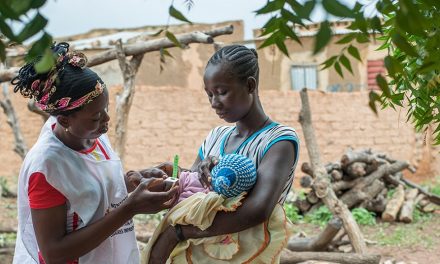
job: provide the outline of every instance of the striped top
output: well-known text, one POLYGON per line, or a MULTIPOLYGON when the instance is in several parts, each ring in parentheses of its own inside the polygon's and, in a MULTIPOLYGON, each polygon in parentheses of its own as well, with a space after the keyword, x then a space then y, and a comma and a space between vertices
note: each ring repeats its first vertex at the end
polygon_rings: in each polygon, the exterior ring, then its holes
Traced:
MULTIPOLYGON (((254 163, 258 172, 258 167, 267 151, 277 142, 285 140, 290 141, 294 144, 296 157, 291 167, 290 173, 278 202, 282 204, 285 200, 290 189, 294 178, 294 171, 298 161, 299 153, 299 140, 294 129, 274 122, 256 132, 249 137, 234 151, 231 153, 240 154, 249 157, 254 163)), ((222 126, 212 129, 202 144, 199 150, 199 156, 202 160, 209 156, 216 156, 221 158, 226 154, 232 154, 224 152, 225 143, 236 128, 235 126, 222 126)))

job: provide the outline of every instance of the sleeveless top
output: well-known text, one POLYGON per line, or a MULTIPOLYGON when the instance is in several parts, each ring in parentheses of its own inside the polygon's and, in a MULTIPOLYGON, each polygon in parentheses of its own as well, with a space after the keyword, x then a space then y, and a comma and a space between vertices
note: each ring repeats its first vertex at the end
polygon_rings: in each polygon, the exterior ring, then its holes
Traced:
MULTIPOLYGON (((257 170, 264 156, 270 148, 272 146, 276 143, 284 140, 292 142, 294 146, 296 156, 293 163, 287 180, 284 186, 283 191, 278 201, 281 204, 283 204, 291 188, 294 177, 294 171, 298 162, 299 152, 299 140, 297 134, 293 128, 281 125, 273 121, 272 123, 256 132, 249 137, 232 153, 239 154, 249 157, 254 163, 257 170)), ((224 153, 225 143, 232 133, 237 128, 234 126, 222 126, 212 129, 202 144, 199 150, 199 156, 202 160, 209 156, 216 156, 220 158, 229 153, 224 153)))
MULTIPOLYGON (((18 264, 39 263, 39 250, 32 222, 31 211, 29 203, 28 191, 29 177, 35 172, 41 172, 46 178, 47 182, 65 196, 71 209, 82 219, 84 227, 96 222, 123 203, 128 195, 124 181, 122 164, 116 153, 112 150, 107 135, 102 135, 99 139, 109 150, 109 160, 96 161, 96 159, 75 151, 67 147, 54 135, 51 126, 56 122, 56 118, 50 117, 45 124, 36 143, 26 156, 19 175, 18 192, 18 227, 17 240, 13 263, 18 264)), ((110 264, 127 263, 132 264, 139 263, 139 253, 135 237, 133 220, 129 220, 98 246, 85 255, 79 258, 79 263, 106 263, 110 264)))

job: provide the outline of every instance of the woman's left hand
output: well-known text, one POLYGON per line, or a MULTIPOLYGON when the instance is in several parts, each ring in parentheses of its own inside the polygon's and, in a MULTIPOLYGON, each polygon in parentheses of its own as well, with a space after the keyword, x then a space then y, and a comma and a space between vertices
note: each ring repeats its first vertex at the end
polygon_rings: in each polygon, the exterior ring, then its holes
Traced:
POLYGON ((156 241, 151 250, 149 261, 148 263, 151 264, 161 263, 165 263, 168 258, 175 247, 178 243, 177 237, 173 226, 168 226, 165 230, 159 237, 156 241))

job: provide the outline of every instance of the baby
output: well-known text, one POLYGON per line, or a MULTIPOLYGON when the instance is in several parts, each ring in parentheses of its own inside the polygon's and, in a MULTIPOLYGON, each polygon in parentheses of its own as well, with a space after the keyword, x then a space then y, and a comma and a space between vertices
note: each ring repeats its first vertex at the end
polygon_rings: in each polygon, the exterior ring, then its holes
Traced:
MULTIPOLYGON (((241 200, 245 198, 246 193, 255 185, 257 177, 257 172, 254 163, 246 156, 235 154, 228 154, 221 158, 218 163, 211 171, 211 186, 204 187, 200 181, 198 172, 181 171, 177 181, 179 185, 178 197, 174 205, 164 217, 151 238, 146 248, 142 253, 142 259, 141 263, 147 263, 149 258, 150 251, 156 240, 162 231, 169 225, 195 225, 203 231, 211 225, 216 213, 220 211, 231 212, 236 210, 241 204, 241 200)), ((185 256, 192 245, 204 245, 204 251, 207 255, 203 258, 209 263, 216 260, 222 260, 227 261, 232 259, 238 252, 240 247, 237 233, 233 234, 200 239, 192 239, 179 243, 169 258, 178 263, 186 263, 185 256)), ((199 257, 194 260, 201 259, 199 257)))
MULTIPOLYGON (((251 160, 243 155, 233 154, 228 154, 219 160, 219 163, 212 169, 211 174, 212 175, 211 186, 212 190, 219 194, 220 194, 227 198, 237 196, 244 192, 248 191, 255 185, 257 174, 255 166, 251 160)), ((178 179, 179 189, 178 193, 179 197, 176 203, 180 202, 196 193, 202 192, 207 194, 210 190, 209 187, 204 187, 199 179, 199 173, 196 172, 182 171, 178 179)))

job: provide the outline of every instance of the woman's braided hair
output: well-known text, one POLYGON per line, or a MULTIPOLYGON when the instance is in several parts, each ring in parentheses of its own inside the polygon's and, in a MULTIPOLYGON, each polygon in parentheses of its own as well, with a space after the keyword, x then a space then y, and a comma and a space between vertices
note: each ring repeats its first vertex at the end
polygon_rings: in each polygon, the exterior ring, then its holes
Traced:
POLYGON ((258 56, 255 49, 250 49, 242 45, 229 45, 222 48, 215 52, 208 62, 207 66, 210 65, 216 65, 222 63, 227 63, 228 67, 228 71, 242 81, 246 81, 248 77, 254 77, 258 83, 259 73, 258 56))

